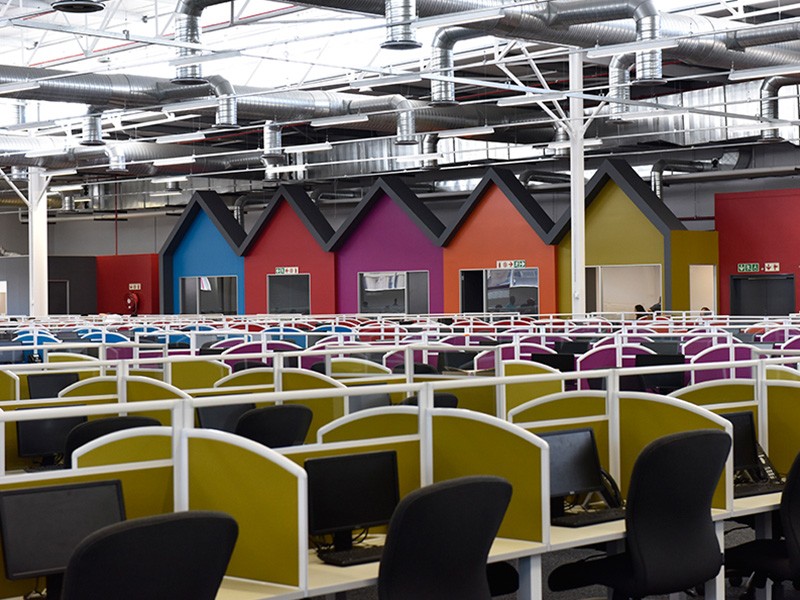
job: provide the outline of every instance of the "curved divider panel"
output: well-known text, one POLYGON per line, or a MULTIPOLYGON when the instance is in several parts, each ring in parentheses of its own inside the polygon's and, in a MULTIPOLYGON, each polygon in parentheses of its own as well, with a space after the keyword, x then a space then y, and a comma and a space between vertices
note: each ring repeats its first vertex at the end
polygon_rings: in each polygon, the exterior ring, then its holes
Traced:
POLYGON ((252 441, 220 431, 196 430, 188 431, 189 495, 189 509, 220 510, 231 514, 239 525, 239 535, 226 575, 299 587, 304 586, 307 567, 308 543, 306 476, 304 471, 278 453, 252 441))
MULTIPOLYGON (((319 428, 345 415, 345 396, 334 397, 328 397, 287 401, 286 404, 299 404, 307 406, 313 410, 313 417, 305 443, 311 443, 316 439, 319 428)), ((341 389, 345 387, 342 383, 324 375, 301 369, 285 369, 281 377, 282 391, 315 390, 329 388, 341 389)))
MULTIPOLYGON (((453 394, 457 396, 458 400, 458 408, 470 410, 492 416, 497 415, 497 389, 495 385, 485 385, 472 387, 454 388, 435 390, 453 394)), ((462 380, 474 381, 485 378, 482 376, 455 376, 449 374, 442 376, 415 376, 413 379, 415 383, 422 383, 426 382, 441 383, 449 379, 457 381, 462 380)))
POLYGON ((79 468, 114 465, 146 461, 172 460, 172 429, 167 427, 138 427, 114 432, 96 439, 76 449, 73 455, 73 461, 79 468))
POLYGON ((510 421, 519 425, 535 422, 568 419, 594 419, 606 417, 606 391, 583 391, 563 392, 541 397, 524 403, 510 411, 508 417, 510 421))
POLYGON ((331 369, 334 376, 338 375, 365 374, 390 374, 392 370, 382 365, 365 359, 351 358, 331 358, 331 369))
POLYGON ((171 368, 171 385, 183 390, 213 387, 216 382, 230 375, 231 371, 229 367, 220 361, 214 360, 194 360, 192 361, 180 361, 172 362, 167 368, 171 368))
MULTIPOLYGON (((634 462, 644 448, 651 442, 665 435, 685 431, 704 429, 731 431, 730 422, 706 409, 678 399, 648 393, 622 393, 619 399, 619 445, 620 475, 618 482, 623 495, 627 494, 634 462)), ((728 490, 732 488, 732 480, 728 486, 728 478, 732 473, 727 467, 714 494, 712 507, 729 510, 733 498, 728 498, 728 490)))
POLYGON ((766 365, 766 379, 771 380, 796 381, 800 382, 800 372, 795 368, 790 367, 786 365, 766 365))
POLYGON ((767 386, 767 425, 768 433, 767 440, 768 454, 778 471, 783 474, 788 473, 790 466, 800 450, 800 403, 798 399, 800 395, 800 382, 780 381, 782 382, 770 381, 767 386))
POLYGON ((670 397, 674 397, 699 406, 740 402, 751 402, 756 398, 755 381, 751 379, 741 380, 715 380, 687 386, 669 394, 670 397))
MULTIPOLYGON (((530 382, 514 384, 506 384, 505 391, 506 412, 510 411, 531 400, 552 394, 564 392, 564 382, 559 380, 552 381, 530 382)), ((544 374, 558 374, 558 370, 530 361, 515 360, 502 362, 503 376, 510 376, 544 374)))
MULTIPOLYGON (((386 375, 382 376, 370 376, 336 380, 348 387, 355 387, 371 385, 392 384, 406 384, 406 379, 404 375, 386 375)), ((397 392, 389 394, 392 404, 398 404, 412 393, 397 392)), ((352 404, 350 409, 353 410, 352 404)))
POLYGON ((270 392, 274 391, 274 372, 272 368, 261 368, 248 369, 225 376, 215 382, 213 386, 218 388, 229 387, 240 387, 249 386, 256 388, 252 391, 265 392, 270 392))
POLYGON ((97 362, 99 358, 85 354, 70 352, 48 352, 46 356, 46 363, 60 363, 83 362, 97 362))
POLYGON ((0 370, 0 401, 11 401, 20 399, 20 389, 21 383, 18 375, 8 371, 0 370))
POLYGON ((419 427, 419 409, 414 406, 395 406, 391 407, 367 409, 337 419, 320 428, 318 432, 318 443, 326 443, 408 435, 417 435, 419 427))
POLYGON ((431 413, 433 449, 433 482, 471 475, 495 475, 506 479, 513 485, 513 494, 498 534, 502 537, 546 543, 545 533, 548 529, 544 521, 549 519, 549 493, 549 484, 542 483, 549 480, 549 467, 547 447, 545 442, 521 428, 494 417, 453 409, 433 409, 431 413))
MULTIPOLYGON (((173 476, 171 468, 145 468, 138 470, 126 470, 117 472, 97 473, 90 475, 81 475, 76 471, 74 476, 63 476, 66 471, 58 472, 58 477, 12 484, 0 485, 0 490, 5 490, 59 485, 116 479, 121 479, 126 515, 129 519, 173 512, 173 476)), ((6 579, 4 571, 0 571, 0 587, 4 597, 21 597, 35 588, 35 579, 13 580, 6 579)), ((2 545, 0 545, 0 559, 4 560, 2 553, 2 545)))

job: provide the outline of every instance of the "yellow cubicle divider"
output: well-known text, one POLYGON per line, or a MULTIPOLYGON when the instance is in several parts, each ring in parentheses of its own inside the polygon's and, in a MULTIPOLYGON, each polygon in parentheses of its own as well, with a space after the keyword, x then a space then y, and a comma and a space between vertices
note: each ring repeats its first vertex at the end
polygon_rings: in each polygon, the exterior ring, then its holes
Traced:
POLYGON ((226 575, 305 588, 308 556, 306 474, 301 468, 275 451, 249 440, 224 432, 209 430, 187 430, 188 439, 189 489, 189 509, 219 510, 232 514, 239 526, 239 535, 226 575))
MULTIPOLYGON (((370 375, 352 378, 336 379, 341 383, 348 387, 356 387, 372 385, 382 385, 403 384, 407 381, 404 374, 393 375, 370 375)), ((396 392, 389 394, 392 404, 399 404, 412 393, 410 392, 396 392)))
POLYGON ((800 381, 800 371, 787 365, 766 365, 766 379, 771 380, 800 381))
POLYGON ((87 354, 83 354, 75 352, 48 352, 46 355, 46 363, 61 363, 84 362, 97 362, 98 358, 87 354))
POLYGON ((168 363, 166 368, 170 369, 170 383, 179 389, 186 390, 213 387, 217 381, 232 374, 230 367, 223 362, 216 360, 193 360, 189 361, 179 361, 168 363))
MULTIPOLYGON (((313 410, 313 419, 305 443, 310 443, 316 440, 318 429, 326 424, 345 415, 345 396, 332 396, 330 397, 316 398, 305 400, 293 400, 285 403, 305 405, 313 410)), ((329 377, 315 372, 302 369, 290 368, 284 370, 281 374, 281 387, 282 391, 318 390, 327 388, 340 389, 346 388, 343 384, 329 377)))
POLYGON ((549 514, 549 485, 543 485, 543 481, 549 481, 549 458, 546 444, 540 439, 519 427, 494 417, 460 409, 432 409, 429 413, 431 417, 433 482, 471 475, 494 475, 506 478, 513 486, 512 498, 498 534, 502 537, 547 543, 549 514))
POLYGON ((729 379, 725 380, 717 380, 704 382, 684 387, 669 394, 669 396, 680 399, 693 404, 702 406, 740 402, 752 402, 756 397, 756 382, 751 379, 729 379))
MULTIPOLYGON (((81 381, 61 391, 60 397, 67 398, 76 398, 96 396, 100 396, 106 399, 115 399, 120 402, 136 402, 152 400, 190 399, 186 393, 173 386, 151 378, 138 376, 130 376, 124 379, 125 390, 118 390, 118 377, 107 376, 105 377, 97 377, 81 381)), ((171 425, 171 416, 168 411, 159 411, 137 412, 136 415, 147 416, 158 419, 162 425, 171 425)))
POLYGON ((383 365, 365 359, 353 358, 331 358, 331 372, 334 377, 341 376, 349 376, 362 374, 371 375, 386 375, 391 374, 391 370, 383 365))
POLYGON ((318 430, 318 442, 326 443, 408 435, 415 435, 419 433, 419 408, 415 406, 390 406, 392 407, 373 408, 357 412, 332 421, 318 430))
MULTIPOLYGON (((505 384, 505 395, 506 413, 534 399, 563 392, 564 388, 564 382, 560 380, 505 384)), ((557 370, 535 362, 522 360, 509 360, 501 362, 502 368, 501 376, 516 376, 542 374, 559 374, 557 370)))
MULTIPOLYGON (((497 387, 493 383, 482 386, 453 388, 440 391, 456 395, 458 399, 458 407, 493 416, 497 414, 497 387)), ((485 379, 486 377, 478 375, 474 376, 447 373, 443 376, 415 375, 413 379, 415 383, 441 383, 447 379, 456 380, 462 380, 467 379, 471 381, 485 379)))
POLYGON ((770 459, 780 473, 786 474, 795 458, 800 450, 800 382, 792 381, 777 381, 769 380, 767 386, 766 408, 767 412, 767 428, 766 449, 770 459))
POLYGON ((20 399, 20 383, 19 376, 13 372, 4 370, 0 370, 0 401, 10 401, 20 399))
MULTIPOLYGON (((270 367, 259 367, 241 371, 227 375, 217 380, 212 386, 216 388, 246 387, 253 387, 255 392, 269 392, 274 391, 274 370, 270 367)), ((203 386, 195 386, 195 388, 199 388, 203 386)))
MULTIPOLYGON (((700 429, 713 429, 731 432, 730 422, 706 409, 691 403, 671 397, 645 393, 621 392, 619 399, 619 439, 618 444, 620 471, 618 483, 624 496, 627 492, 634 463, 641 452, 650 442, 669 434, 700 429)), ((732 506, 732 498, 727 494, 732 488, 732 481, 728 482, 728 470, 725 470, 711 505, 715 508, 730 510, 732 506)))
POLYGON ((610 470, 610 445, 606 403, 606 391, 579 390, 553 394, 532 400, 521 405, 510 411, 508 415, 509 421, 535 434, 546 432, 590 427, 593 431, 601 463, 606 470, 610 470))

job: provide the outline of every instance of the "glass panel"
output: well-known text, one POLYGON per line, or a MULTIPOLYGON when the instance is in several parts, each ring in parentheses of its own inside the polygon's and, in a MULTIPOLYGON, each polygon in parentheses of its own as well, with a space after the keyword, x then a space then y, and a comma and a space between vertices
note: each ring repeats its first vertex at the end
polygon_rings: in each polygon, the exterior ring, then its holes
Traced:
POLYGON ((489 312, 516 311, 528 314, 538 314, 539 300, 538 288, 539 280, 538 268, 526 268, 524 269, 490 269, 486 271, 486 305, 489 312))
POLYGON ((390 313, 404 313, 406 302, 406 272, 370 272, 359 274, 359 295, 361 303, 361 312, 390 313))
POLYGON ((307 273, 299 275, 267 275, 268 293, 268 302, 267 311, 271 314, 310 314, 310 277, 307 273))

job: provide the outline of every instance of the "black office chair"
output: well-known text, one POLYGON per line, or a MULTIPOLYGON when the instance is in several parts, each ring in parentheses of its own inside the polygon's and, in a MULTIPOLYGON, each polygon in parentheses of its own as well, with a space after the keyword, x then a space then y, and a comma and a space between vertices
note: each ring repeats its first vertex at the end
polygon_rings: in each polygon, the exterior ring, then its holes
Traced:
POLYGON ((154 418, 142 416, 132 415, 128 416, 117 416, 91 420, 80 424, 71 429, 67 436, 65 444, 64 461, 65 467, 69 468, 72 463, 72 456, 75 449, 95 439, 116 431, 147 426, 160 426, 161 422, 154 418))
MULTIPOLYGON (((435 367, 427 363, 419 363, 415 362, 413 365, 413 374, 439 374, 439 370, 435 367)), ((392 373, 399 374, 405 373, 405 363, 399 363, 392 368, 392 373)))
POLYGON ((235 433, 269 447, 281 447, 303 444, 307 435, 313 416, 312 410, 306 406, 286 404, 253 409, 246 412, 239 418, 236 426, 235 433))
POLYGON ((110 598, 117 600, 177 600, 214 600, 230 559, 238 533, 237 521, 225 513, 208 511, 188 511, 125 521, 100 529, 83 540, 73 552, 65 572, 61 600, 104 600, 110 598))
POLYGON ((268 365, 263 361, 247 359, 243 359, 235 363, 232 368, 232 372, 235 373, 240 372, 244 370, 256 368, 268 368, 268 365))
POLYGON ((486 574, 487 557, 510 500, 513 486, 499 477, 475 476, 444 481, 421 488, 405 496, 396 508, 389 525, 378 575, 378 600, 488 600, 491 596, 486 574))
POLYGON ((777 583, 790 580, 797 587, 800 583, 800 455, 798 455, 790 468, 782 494, 779 515, 784 537, 780 539, 757 539, 726 550, 725 558, 726 568, 738 573, 747 574, 753 573, 752 585, 759 588, 764 588, 767 579, 777 583))
POLYGON ((665 436, 654 441, 643 450, 634 465, 626 507, 626 550, 619 554, 591 558, 557 567, 549 576, 549 586, 554 592, 598 584, 612 588, 614 600, 675 593, 693 588, 716 576, 722 565, 723 559, 711 515, 711 501, 731 446, 731 437, 719 430, 696 430, 665 436))
MULTIPOLYGON (((438 393, 434 392, 434 408, 458 408, 458 398, 456 395, 449 393, 438 393)), ((416 395, 412 395, 401 401, 402 405, 418 406, 418 398, 416 395)))

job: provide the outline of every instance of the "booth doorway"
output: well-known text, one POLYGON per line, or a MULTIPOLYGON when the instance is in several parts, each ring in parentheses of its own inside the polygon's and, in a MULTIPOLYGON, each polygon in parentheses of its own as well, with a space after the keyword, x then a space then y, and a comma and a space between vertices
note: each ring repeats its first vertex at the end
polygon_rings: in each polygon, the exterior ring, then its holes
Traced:
POLYGON ((238 308, 237 276, 214 276, 212 277, 180 277, 180 314, 237 314, 238 308))
POLYGON ((705 308, 709 309, 713 314, 717 314, 717 271, 715 265, 689 265, 689 271, 690 311, 700 311, 705 308))
MULTIPOLYGON (((629 319, 634 313, 635 305, 640 304, 647 309, 662 304, 662 270, 659 264, 644 264, 642 265, 602 265, 587 267, 586 273, 587 281, 587 297, 592 298, 595 309, 610 318, 626 315, 629 319)), ((590 305, 587 300, 587 311, 590 305)))
POLYGON ((272 314, 310 314, 310 274, 292 274, 288 275, 268 274, 267 279, 267 313, 272 314))
POLYGON ((392 271, 390 272, 366 272, 358 274, 358 285, 360 313, 386 313, 429 314, 429 273, 425 271, 392 271))
POLYGON ((460 270, 461 312, 519 312, 525 314, 539 314, 539 274, 537 266, 532 268, 460 270))
POLYGON ((794 275, 754 275, 750 276, 731 276, 731 315, 768 316, 787 315, 794 312, 796 308, 794 275))

